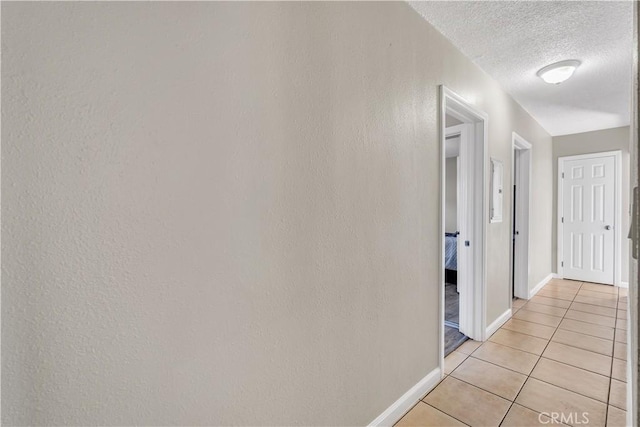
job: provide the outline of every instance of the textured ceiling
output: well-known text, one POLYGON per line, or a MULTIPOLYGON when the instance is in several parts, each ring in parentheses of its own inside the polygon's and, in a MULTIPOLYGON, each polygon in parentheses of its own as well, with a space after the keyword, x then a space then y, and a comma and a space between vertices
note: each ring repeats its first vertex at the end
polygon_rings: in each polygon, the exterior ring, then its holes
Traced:
POLYGON ((488 2, 428 1, 424 2, 410 2, 411 6, 442 33, 468 57, 496 80, 551 134, 555 136, 629 125, 632 57, 633 2, 629 1, 505 1, 488 2), (559 85, 549 85, 536 76, 536 72, 544 66, 564 59, 579 59, 582 64, 571 79, 559 85))

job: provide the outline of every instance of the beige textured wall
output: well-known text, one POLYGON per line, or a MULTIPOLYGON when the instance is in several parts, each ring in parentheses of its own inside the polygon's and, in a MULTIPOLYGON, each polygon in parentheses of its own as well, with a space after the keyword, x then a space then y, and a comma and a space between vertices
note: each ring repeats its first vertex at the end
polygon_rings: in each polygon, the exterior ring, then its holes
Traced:
MULTIPOLYGON (((128 425, 135 424, 274 424, 361 425, 369 422, 438 365, 439 172, 438 85, 445 84, 490 114, 490 155, 510 164, 513 129, 534 144, 532 282, 550 273, 551 217, 551 138, 525 111, 405 3, 47 3, 2 3, 2 421, 6 424, 128 425)), ((488 224, 488 324, 508 308, 510 223, 488 224)))
POLYGON ((629 196, 630 192, 630 156, 629 152, 630 142, 630 126, 556 137, 553 137, 553 175, 554 179, 553 192, 553 240, 552 263, 555 272, 557 272, 557 179, 558 157, 618 150, 622 151, 622 253, 622 281, 628 282, 629 274, 629 243, 627 236, 629 230, 630 208, 629 196))
MULTIPOLYGON (((544 143, 539 143, 543 140, 540 135, 534 139, 521 133, 516 127, 515 131, 533 145, 532 152, 530 223, 530 245, 529 290, 531 290, 552 273, 552 265, 549 256, 549 251, 552 246, 552 227, 554 214, 552 193, 553 177, 552 150, 551 137, 544 139, 544 143)), ((503 201, 505 207, 513 205, 510 193, 503 201)), ((511 157, 505 164, 505 171, 512 161, 511 157)), ((511 226, 512 212, 507 223, 511 226)), ((510 189, 513 185, 511 178, 508 183, 510 189)), ((507 173, 512 173, 510 165, 507 173)), ((507 183, 505 178, 505 189, 507 183)))
POLYGON ((445 187, 445 232, 457 232, 457 163, 458 157, 446 158, 445 171, 446 180, 445 187))

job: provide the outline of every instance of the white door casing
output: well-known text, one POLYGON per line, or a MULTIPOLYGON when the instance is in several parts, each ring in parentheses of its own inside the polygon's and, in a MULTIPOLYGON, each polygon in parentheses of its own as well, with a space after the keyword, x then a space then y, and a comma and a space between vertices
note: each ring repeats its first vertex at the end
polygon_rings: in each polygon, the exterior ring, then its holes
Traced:
POLYGON ((473 310, 471 305, 474 301, 470 298, 472 294, 473 278, 473 263, 470 257, 472 254, 465 245, 465 241, 470 239, 469 235, 473 227, 470 211, 472 203, 469 199, 469 180, 473 178, 473 166, 469 147, 473 141, 473 124, 463 124, 447 129, 448 132, 456 132, 460 134, 459 172, 459 180, 458 184, 459 192, 457 211, 458 215, 458 228, 459 234, 457 240, 457 288, 460 292, 459 305, 459 331, 468 336, 473 336, 473 320, 471 316, 473 310))
POLYGON ((444 86, 440 86, 441 109, 440 113, 441 159, 441 191, 440 200, 441 206, 440 281, 440 366, 444 370, 444 257, 445 243, 444 235, 445 149, 445 116, 449 114, 468 126, 472 141, 461 148, 460 165, 459 169, 461 172, 459 189, 462 195, 458 209, 466 203, 469 214, 464 220, 467 227, 466 236, 460 235, 458 241, 463 247, 458 254, 458 266, 462 251, 467 252, 462 258, 467 260, 469 266, 463 269, 471 278, 469 288, 466 292, 466 302, 463 302, 465 290, 461 288, 460 323, 460 331, 474 340, 483 341, 486 337, 486 229, 488 221, 488 207, 485 199, 487 183, 486 168, 488 161, 488 114, 478 110, 461 97, 444 86))
POLYGON ((617 177, 620 169, 619 152, 588 155, 560 158, 558 171, 559 181, 559 214, 558 233, 561 244, 558 249, 559 263, 559 270, 564 278, 612 285, 616 283, 616 256, 620 256, 616 250, 618 229, 620 223, 618 219, 620 198, 617 194, 619 187, 617 177))
POLYGON ((459 139, 459 152, 457 162, 457 232, 459 232, 457 240, 457 281, 456 290, 460 293, 459 306, 459 330, 466 335, 469 335, 465 332, 470 330, 469 324, 471 320, 468 315, 470 311, 468 299, 470 277, 470 269, 472 266, 469 257, 469 251, 464 251, 464 236, 468 235, 471 228, 468 219, 468 215, 469 203, 467 195, 467 179, 470 179, 469 172, 469 159, 467 146, 472 139, 473 124, 462 124, 449 127, 445 129, 445 138, 449 138, 456 135, 459 139))
POLYGON ((513 159, 512 176, 517 189, 515 220, 516 224, 517 235, 513 236, 515 244, 512 255, 513 259, 512 268, 514 268, 513 276, 514 280, 514 296, 525 299, 529 299, 529 256, 530 228, 529 215, 530 209, 532 145, 514 131, 512 135, 513 159))

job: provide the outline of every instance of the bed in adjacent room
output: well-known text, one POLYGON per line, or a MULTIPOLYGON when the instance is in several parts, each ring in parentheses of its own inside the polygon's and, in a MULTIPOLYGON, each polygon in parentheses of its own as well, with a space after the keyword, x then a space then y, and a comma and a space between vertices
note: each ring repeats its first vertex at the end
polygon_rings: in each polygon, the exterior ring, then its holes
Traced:
POLYGON ((450 284, 457 284, 457 233, 445 233, 445 283, 450 284))

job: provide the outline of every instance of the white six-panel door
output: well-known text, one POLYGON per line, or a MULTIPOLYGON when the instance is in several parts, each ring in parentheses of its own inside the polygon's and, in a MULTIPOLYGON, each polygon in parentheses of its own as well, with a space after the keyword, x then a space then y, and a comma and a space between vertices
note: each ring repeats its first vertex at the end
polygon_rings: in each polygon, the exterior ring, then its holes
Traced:
POLYGON ((561 219, 562 241, 561 266, 564 278, 607 284, 614 284, 615 224, 616 166, 615 155, 565 160, 561 171, 562 187, 562 215, 561 219))

